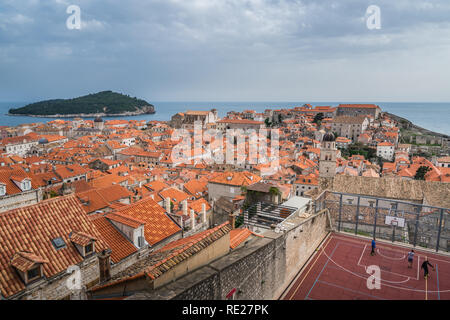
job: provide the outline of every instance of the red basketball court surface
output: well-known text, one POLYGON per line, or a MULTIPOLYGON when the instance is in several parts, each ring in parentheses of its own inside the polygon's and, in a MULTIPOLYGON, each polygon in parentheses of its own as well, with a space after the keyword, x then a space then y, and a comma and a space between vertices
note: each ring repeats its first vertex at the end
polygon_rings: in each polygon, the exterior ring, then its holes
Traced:
POLYGON ((393 245, 386 242, 377 241, 375 255, 371 256, 371 240, 342 234, 332 233, 319 247, 308 263, 296 278, 282 299, 287 300, 450 300, 450 256, 433 253, 414 248, 415 254, 412 268, 408 268, 407 255, 411 248, 393 245), (426 256, 435 269, 429 267, 429 277, 424 280, 424 271, 420 268, 426 256), (377 266, 380 274, 377 282, 372 266, 377 266))

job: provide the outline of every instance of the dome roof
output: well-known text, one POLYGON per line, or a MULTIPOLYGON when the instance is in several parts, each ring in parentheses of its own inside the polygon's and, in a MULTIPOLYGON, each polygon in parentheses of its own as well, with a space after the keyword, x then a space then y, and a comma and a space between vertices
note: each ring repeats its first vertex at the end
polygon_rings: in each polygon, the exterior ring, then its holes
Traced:
POLYGON ((336 138, 335 137, 333 133, 329 132, 327 132, 323 137, 323 141, 331 142, 335 141, 336 138))
POLYGON ((96 117, 94 121, 95 122, 99 123, 97 122, 103 122, 103 119, 100 117, 96 117))

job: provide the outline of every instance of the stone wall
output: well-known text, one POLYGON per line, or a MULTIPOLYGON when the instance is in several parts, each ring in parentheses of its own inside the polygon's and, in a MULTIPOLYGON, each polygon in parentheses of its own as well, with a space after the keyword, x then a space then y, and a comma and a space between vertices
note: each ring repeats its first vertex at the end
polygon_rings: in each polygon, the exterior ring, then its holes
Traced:
POLYGON ((79 265, 81 276, 81 288, 78 290, 71 290, 67 284, 67 281, 74 276, 67 273, 68 272, 63 272, 59 275, 47 281, 39 282, 29 287, 18 299, 29 300, 49 300, 72 299, 84 299, 83 293, 83 289, 97 283, 99 278, 99 266, 97 257, 94 256, 84 261, 79 265))
POLYGON ((324 210, 306 219, 297 217, 288 221, 290 226, 283 232, 277 233, 270 231, 264 232, 264 238, 258 238, 240 246, 225 256, 171 283, 151 292, 144 292, 133 295, 127 299, 167 300, 171 299, 180 300, 224 300, 231 292, 235 291, 234 298, 238 300, 271 299, 278 299, 289 285, 296 275, 328 233, 328 211, 324 210))
POLYGON ((41 189, 33 189, 33 190, 22 192, 16 194, 0 197, 0 212, 11 210, 22 207, 35 204, 43 200, 43 195, 41 189))

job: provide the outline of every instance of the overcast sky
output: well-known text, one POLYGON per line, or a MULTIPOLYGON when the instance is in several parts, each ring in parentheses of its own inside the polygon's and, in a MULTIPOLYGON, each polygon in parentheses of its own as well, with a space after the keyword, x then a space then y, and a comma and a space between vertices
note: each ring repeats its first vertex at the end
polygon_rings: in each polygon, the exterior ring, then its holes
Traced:
POLYGON ((30 101, 52 98, 67 98, 105 90, 113 90, 153 101, 435 101, 450 101, 450 0, 175 0, 0 0, 0 101, 30 101), (66 26, 68 5, 78 5, 81 9, 81 30, 69 30, 66 26), (381 29, 369 30, 366 24, 367 17, 366 10, 371 5, 377 5, 381 10, 381 29))

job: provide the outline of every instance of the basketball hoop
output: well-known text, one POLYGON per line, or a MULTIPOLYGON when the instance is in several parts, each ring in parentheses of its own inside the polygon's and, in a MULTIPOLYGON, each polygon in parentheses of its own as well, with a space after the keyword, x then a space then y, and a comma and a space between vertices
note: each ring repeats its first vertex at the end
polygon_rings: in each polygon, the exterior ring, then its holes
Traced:
POLYGON ((386 216, 385 223, 387 225, 403 228, 405 227, 405 220, 406 219, 393 216, 386 216))

